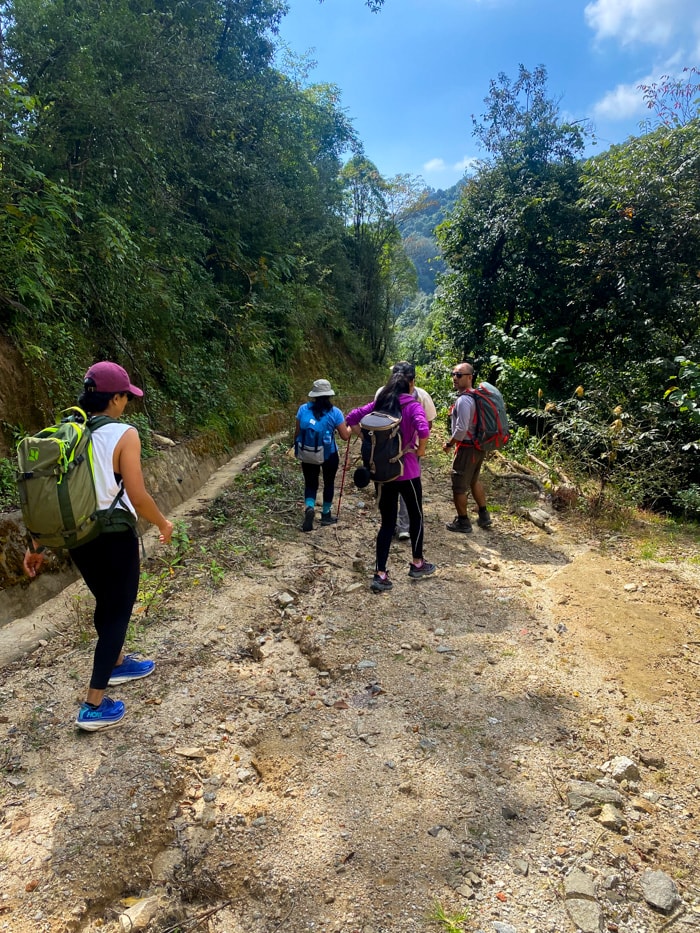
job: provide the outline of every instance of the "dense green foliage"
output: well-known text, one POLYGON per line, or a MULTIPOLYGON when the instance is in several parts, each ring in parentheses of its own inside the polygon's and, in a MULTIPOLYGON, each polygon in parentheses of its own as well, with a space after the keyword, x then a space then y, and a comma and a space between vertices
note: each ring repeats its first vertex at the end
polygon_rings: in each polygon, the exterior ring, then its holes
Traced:
POLYGON ((476 361, 481 377, 497 378, 516 418, 532 432, 565 450, 572 461, 606 485, 624 486, 636 502, 672 504, 700 478, 697 450, 697 360, 700 355, 700 128, 696 98, 695 116, 684 124, 664 125, 588 161, 580 161, 583 128, 560 120, 556 105, 547 97, 544 68, 529 72, 522 67, 514 83, 503 74, 491 84, 485 115, 474 127, 489 156, 467 184, 455 209, 436 232, 450 270, 442 278, 422 345, 476 361))
POLYGON ((349 372, 346 363, 331 361, 340 346, 360 372, 382 361, 391 339, 395 302, 403 303, 409 272, 393 215, 382 204, 394 188, 378 178, 379 209, 357 223, 346 223, 354 181, 342 172, 343 154, 360 148, 332 85, 305 86, 273 67, 275 32, 285 8, 281 0, 203 0, 195 5, 163 0, 155 5, 137 0, 84 4, 74 0, 13 0, 0 4, 0 329, 14 341, 56 405, 75 391, 76 379, 95 358, 118 358, 147 389, 148 412, 166 429, 184 431, 212 419, 233 439, 250 433, 246 411, 285 406, 320 364, 326 375, 349 372))
MULTIPOLYGON (((0 334, 19 348, 44 409, 64 406, 86 366, 97 358, 116 357, 148 391, 142 417, 165 431, 209 430, 228 441, 256 434, 260 412, 292 408, 309 379, 328 375, 341 393, 373 387, 394 352, 420 363, 422 379, 440 402, 449 396, 449 368, 456 358, 474 359, 480 376, 498 380, 522 432, 555 449, 606 486, 624 486, 637 502, 672 504, 690 512, 699 501, 700 147, 697 71, 643 89, 657 122, 645 134, 588 161, 582 159, 586 127, 563 120, 547 92, 545 68, 494 78, 473 131, 485 155, 473 176, 446 192, 418 191, 410 178, 384 179, 364 153, 332 85, 308 85, 293 62, 283 73, 274 64, 276 30, 285 9, 283 0, 158 1, 0 0, 0 334)), ((366 0, 376 13, 382 0, 366 0)))

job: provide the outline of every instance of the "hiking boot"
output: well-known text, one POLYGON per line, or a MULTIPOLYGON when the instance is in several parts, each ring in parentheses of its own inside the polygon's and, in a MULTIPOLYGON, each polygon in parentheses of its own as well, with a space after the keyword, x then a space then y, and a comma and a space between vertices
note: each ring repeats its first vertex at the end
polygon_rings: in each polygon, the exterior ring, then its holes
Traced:
POLYGON ((484 509, 479 509, 479 515, 477 520, 477 524, 480 528, 485 529, 492 527, 492 521, 488 512, 485 507, 484 509))
POLYGON ((466 534, 472 533, 472 525, 470 519, 467 517, 456 516, 452 522, 446 524, 447 530, 454 532, 466 534))
POLYGON ((307 507, 305 510, 305 514, 303 523, 300 529, 304 532, 309 532, 313 530, 313 526, 315 515, 315 511, 313 507, 307 507))
POLYGON ((334 517, 330 512, 322 514, 320 524, 324 526, 332 525, 337 523, 338 519, 335 515, 334 517))
POLYGON ((393 586, 391 580, 389 580, 388 576, 382 577, 376 572, 370 585, 370 589, 374 592, 382 592, 390 590, 393 586))
POLYGON ((399 531, 398 536, 398 540, 401 541, 406 541, 410 539, 410 533, 407 531, 399 531))
POLYGON ((417 566, 411 562, 408 574, 412 579, 419 579, 432 574, 437 570, 436 565, 423 560, 421 565, 417 566))
POLYGON ((125 704, 121 701, 115 701, 105 695, 99 706, 93 707, 83 702, 76 719, 76 726, 86 731, 97 731, 118 725, 125 715, 125 704))
POLYGON ((139 660, 132 655, 126 655, 123 663, 114 667, 107 685, 113 686, 148 676, 155 670, 155 663, 151 660, 139 660))

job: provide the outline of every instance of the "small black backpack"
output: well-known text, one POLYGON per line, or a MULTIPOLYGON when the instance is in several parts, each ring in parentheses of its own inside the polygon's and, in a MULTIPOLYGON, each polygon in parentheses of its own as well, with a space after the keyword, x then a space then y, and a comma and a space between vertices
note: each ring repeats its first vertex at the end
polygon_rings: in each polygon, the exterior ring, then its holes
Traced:
POLYGON ((401 417, 385 412, 375 410, 364 416, 360 422, 362 440, 361 455, 364 466, 369 472, 371 481, 383 483, 399 479, 403 476, 404 469, 401 430, 401 417))

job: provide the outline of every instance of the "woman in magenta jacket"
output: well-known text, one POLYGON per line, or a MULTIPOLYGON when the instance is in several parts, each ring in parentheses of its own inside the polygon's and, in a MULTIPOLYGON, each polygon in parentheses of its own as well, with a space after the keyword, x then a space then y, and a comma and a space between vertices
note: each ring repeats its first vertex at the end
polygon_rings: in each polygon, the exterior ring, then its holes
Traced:
POLYGON ((352 411, 346 417, 346 424, 359 433, 359 423, 364 416, 374 410, 401 416, 401 432, 402 446, 405 451, 403 458, 404 472, 400 479, 378 485, 378 506, 381 517, 381 524, 376 541, 376 559, 375 572, 371 585, 372 591, 383 592, 393 588, 387 569, 388 557, 397 519, 399 495, 403 497, 409 512, 409 530, 412 549, 412 559, 409 569, 409 577, 416 579, 432 574, 437 567, 424 559, 423 552, 424 525, 423 520, 420 457, 424 454, 430 430, 422 405, 409 393, 409 382, 403 373, 395 373, 374 401, 352 411))

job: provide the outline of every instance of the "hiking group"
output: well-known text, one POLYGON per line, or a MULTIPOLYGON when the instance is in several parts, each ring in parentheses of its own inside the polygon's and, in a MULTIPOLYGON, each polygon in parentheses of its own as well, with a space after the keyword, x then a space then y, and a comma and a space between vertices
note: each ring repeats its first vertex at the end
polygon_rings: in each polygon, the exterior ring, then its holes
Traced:
MULTIPOLYGON (((23 561, 25 573, 33 579, 43 566, 45 547, 66 549, 95 599, 93 622, 97 635, 89 686, 76 718, 78 728, 91 732, 117 725, 125 716, 125 703, 107 697, 106 690, 153 674, 155 662, 124 653, 127 630, 140 585, 140 557, 136 522, 139 517, 158 526, 160 544, 169 544, 174 529, 146 489, 141 463, 141 442, 136 428, 120 421, 130 400, 144 395, 121 365, 106 361, 94 364, 85 375, 77 406, 67 410, 59 423, 22 439, 18 446, 18 491, 29 543, 23 561)), ((310 401, 299 407, 296 419, 295 452, 302 465, 305 504, 302 531, 313 531, 319 482, 323 479, 321 526, 336 523, 351 445, 347 447, 336 516, 331 513, 340 458, 335 434, 348 443, 353 433, 361 436, 362 467, 354 471, 356 485, 363 487, 374 481, 381 520, 375 546, 375 569, 370 589, 380 593, 393 588, 387 565, 393 534, 412 543, 408 576, 416 580, 433 574, 437 567, 425 559, 421 463, 437 410, 429 394, 415 386, 415 367, 404 360, 394 365, 388 382, 378 390, 374 400, 344 415, 332 402, 335 393, 327 379, 317 379, 308 394, 310 401)), ((444 449, 456 448, 452 472, 452 486, 457 515, 447 527, 450 531, 472 532, 466 501, 470 490, 479 508, 477 525, 487 529, 491 523, 479 474, 486 451, 507 441, 507 421, 500 393, 486 382, 472 389, 473 367, 460 362, 452 374, 458 398, 451 410, 451 435, 444 449)))
MULTIPOLYGON (((420 464, 437 411, 430 394, 415 385, 415 367, 408 360, 394 364, 388 382, 378 390, 373 401, 349 412, 346 418, 330 399, 336 395, 328 380, 316 380, 308 396, 313 400, 299 407, 296 422, 295 452, 303 467, 305 508, 302 531, 312 531, 320 472, 324 477, 322 525, 336 523, 339 509, 331 516, 335 479, 339 465, 339 454, 334 438, 335 430, 346 442, 352 433, 360 435, 362 467, 354 471, 355 484, 362 488, 374 480, 381 523, 376 537, 374 574, 370 585, 373 592, 389 591, 393 586, 387 566, 392 537, 410 541, 412 554, 408 575, 414 580, 434 574, 436 566, 425 559, 423 552, 424 529, 420 464)), ((450 410, 450 437, 443 446, 444 451, 455 450, 451 474, 453 499, 458 515, 445 526, 451 532, 472 533, 468 509, 468 496, 470 491, 478 508, 477 524, 484 529, 492 526, 480 473, 486 453, 508 442, 508 426, 502 397, 496 388, 484 382, 475 390, 472 386, 474 371, 471 363, 461 362, 451 373, 457 398, 450 410)), ((350 448, 348 443, 341 485, 341 498, 350 448)))

